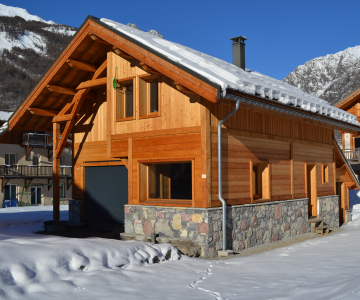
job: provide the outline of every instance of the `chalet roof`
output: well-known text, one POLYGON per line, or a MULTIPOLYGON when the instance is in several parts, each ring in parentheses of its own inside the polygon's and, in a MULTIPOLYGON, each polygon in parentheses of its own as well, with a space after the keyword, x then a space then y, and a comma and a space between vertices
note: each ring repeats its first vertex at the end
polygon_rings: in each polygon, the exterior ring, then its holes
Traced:
POLYGON ((172 61, 182 65, 201 75, 216 84, 220 85, 222 92, 222 97, 226 98, 227 90, 229 89, 256 96, 276 101, 282 104, 288 105, 299 108, 303 110, 327 116, 341 121, 360 126, 360 124, 355 116, 331 105, 324 100, 304 92, 298 88, 278 80, 249 69, 244 70, 230 63, 190 48, 164 39, 108 19, 103 18, 99 20, 144 45, 165 56, 172 61))
MULTIPOLYGON (((225 102, 235 96, 253 100, 249 105, 258 105, 299 117, 329 124, 334 128, 355 133, 360 130, 360 125, 355 116, 332 106, 323 100, 307 94, 295 87, 251 70, 243 70, 227 62, 189 48, 125 25, 106 19, 99 19, 89 15, 75 35, 73 39, 24 101, 9 119, 9 131, 14 128, 27 130, 52 131, 53 117, 60 113, 65 115, 74 102, 74 96, 89 79, 95 76, 106 86, 106 61, 109 50, 121 52, 124 57, 129 57, 137 60, 154 71, 162 73, 176 82, 180 85, 214 103, 225 102)), ((86 93, 87 98, 96 99, 96 90, 86 93)), ((66 125, 65 121, 61 126, 61 132, 66 125)))
POLYGON ((336 106, 336 107, 344 110, 355 104, 356 102, 360 100, 360 89, 357 89, 346 97, 342 99, 334 105, 336 106))

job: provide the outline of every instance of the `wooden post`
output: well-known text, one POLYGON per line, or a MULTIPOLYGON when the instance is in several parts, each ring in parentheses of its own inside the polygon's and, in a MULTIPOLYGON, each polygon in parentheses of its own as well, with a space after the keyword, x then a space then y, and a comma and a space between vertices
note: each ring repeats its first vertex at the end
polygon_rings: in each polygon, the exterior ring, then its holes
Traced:
MULTIPOLYGON (((54 155, 53 158, 53 221, 55 222, 59 221, 60 217, 60 201, 59 190, 60 168, 60 157, 54 155)), ((53 123, 53 149, 56 150, 59 143, 60 135, 60 123, 53 123)))

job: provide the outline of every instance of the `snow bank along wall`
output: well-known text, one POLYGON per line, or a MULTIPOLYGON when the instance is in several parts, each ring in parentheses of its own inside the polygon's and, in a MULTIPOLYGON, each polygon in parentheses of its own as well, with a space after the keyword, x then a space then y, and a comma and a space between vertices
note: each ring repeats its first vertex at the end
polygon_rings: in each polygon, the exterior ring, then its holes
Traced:
MULTIPOLYGON (((213 208, 207 209, 128 205, 125 208, 125 233, 129 235, 150 235, 153 231, 161 237, 166 237, 170 239, 190 240, 198 244, 201 248, 201 257, 213 257, 217 255, 217 251, 222 249, 222 208, 213 208)), ((227 212, 227 247, 237 251, 280 240, 289 237, 310 232, 310 223, 308 219, 308 198, 300 199, 228 207, 227 212)), ((318 197, 319 205, 319 214, 331 228, 339 228, 338 196, 318 197)))

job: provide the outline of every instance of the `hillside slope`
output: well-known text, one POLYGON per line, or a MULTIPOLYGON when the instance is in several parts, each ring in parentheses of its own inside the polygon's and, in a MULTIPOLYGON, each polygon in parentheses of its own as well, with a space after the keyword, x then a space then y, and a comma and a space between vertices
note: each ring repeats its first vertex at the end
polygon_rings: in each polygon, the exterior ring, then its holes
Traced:
POLYGON ((327 101, 333 105, 360 87, 360 46, 356 46, 337 53, 315 58, 298 67, 284 78, 283 81, 299 88, 306 92, 314 95, 327 101))
POLYGON ((24 9, 7 6, 0 4, 0 110, 13 110, 22 102, 53 63, 72 38, 77 29, 67 25, 61 25, 57 24, 52 21, 45 21, 39 17, 31 15, 24 9))

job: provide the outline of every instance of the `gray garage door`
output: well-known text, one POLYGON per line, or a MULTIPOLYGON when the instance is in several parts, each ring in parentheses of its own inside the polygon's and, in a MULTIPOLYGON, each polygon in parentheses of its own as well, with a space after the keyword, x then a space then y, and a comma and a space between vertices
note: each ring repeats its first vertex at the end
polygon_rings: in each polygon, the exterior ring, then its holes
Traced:
POLYGON ((85 167, 85 204, 86 218, 87 222, 101 223, 124 224, 124 205, 128 203, 128 172, 126 166, 108 166, 104 167, 85 167))

